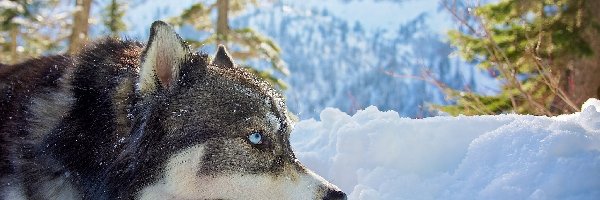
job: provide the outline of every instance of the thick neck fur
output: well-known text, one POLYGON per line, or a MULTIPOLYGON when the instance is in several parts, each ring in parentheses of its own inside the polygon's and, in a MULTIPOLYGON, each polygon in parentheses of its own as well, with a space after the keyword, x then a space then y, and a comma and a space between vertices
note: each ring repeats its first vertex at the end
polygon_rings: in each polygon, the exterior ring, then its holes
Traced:
MULTIPOLYGON (((130 134, 133 117, 133 106, 138 99, 134 92, 134 84, 137 77, 137 68, 142 47, 139 43, 109 39, 105 39, 87 48, 75 58, 76 66, 70 77, 74 102, 69 113, 62 122, 55 128, 35 147, 39 152, 33 160, 33 164, 44 166, 56 166, 52 169, 38 169, 42 173, 54 172, 59 174, 68 172, 68 179, 72 180, 73 187, 82 194, 87 195, 80 198, 87 199, 93 197, 109 197, 98 193, 110 192, 106 186, 101 184, 111 174, 104 169, 113 168, 117 153, 122 150, 125 143, 124 139, 130 134)), ((30 189, 27 196, 35 196, 37 191, 30 189)), ((118 168, 113 171, 119 172, 118 168)))
POLYGON ((186 199, 202 197, 217 199, 243 197, 247 193, 237 189, 251 186, 258 180, 267 187, 253 187, 254 199, 279 199, 321 197, 339 189, 302 167, 294 156, 288 140, 291 129, 283 98, 268 84, 242 68, 237 68, 222 46, 211 64, 206 54, 191 53, 185 44, 165 22, 154 22, 148 48, 137 42, 106 39, 93 43, 74 56, 45 57, 17 65, 0 65, 0 163, 0 199, 114 199, 157 198, 186 199), (252 135, 260 136, 259 143, 249 140, 252 135), (270 192, 276 186, 277 195, 270 192))
MULTIPOLYGON (((70 123, 62 123, 44 140, 44 151, 50 159, 45 160, 58 159, 71 174, 78 190, 90 197, 83 196, 82 199, 97 199, 134 198, 129 194, 135 194, 139 187, 153 182, 159 175, 157 169, 162 156, 160 152, 170 148, 177 148, 185 144, 181 142, 177 145, 164 143, 161 122, 168 100, 171 91, 159 90, 149 96, 136 94, 135 86, 142 47, 140 44, 107 39, 96 44, 87 49, 77 57, 77 65, 72 77, 73 93, 75 101, 70 114, 64 121, 70 123)), ((183 87, 191 86, 201 72, 207 64, 207 55, 191 54, 188 63, 182 64, 182 72, 178 86, 183 87)))

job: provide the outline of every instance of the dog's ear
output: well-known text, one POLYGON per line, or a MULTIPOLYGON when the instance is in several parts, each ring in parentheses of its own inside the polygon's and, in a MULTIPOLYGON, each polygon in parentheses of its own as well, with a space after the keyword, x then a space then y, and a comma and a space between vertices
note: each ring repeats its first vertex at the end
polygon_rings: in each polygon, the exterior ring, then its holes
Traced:
POLYGON ((232 68, 235 66, 233 60, 229 55, 229 54, 224 45, 218 45, 218 49, 212 62, 212 64, 218 67, 228 68, 232 68))
POLYGON ((186 57, 190 52, 189 48, 171 27, 163 21, 155 21, 151 27, 149 40, 142 56, 142 62, 139 74, 138 90, 143 94, 148 94, 161 89, 169 90, 173 88, 178 80, 179 74, 180 66, 184 61, 186 57))

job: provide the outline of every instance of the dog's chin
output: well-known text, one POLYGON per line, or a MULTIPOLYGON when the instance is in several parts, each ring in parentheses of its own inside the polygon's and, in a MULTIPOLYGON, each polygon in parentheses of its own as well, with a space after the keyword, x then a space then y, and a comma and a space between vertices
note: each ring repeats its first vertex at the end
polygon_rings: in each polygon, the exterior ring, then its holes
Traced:
POLYGON ((333 185, 314 173, 301 167, 287 167, 283 172, 276 175, 268 174, 232 174, 210 175, 203 176, 196 173, 203 163, 198 162, 203 158, 205 150, 205 145, 197 145, 179 153, 171 157, 166 165, 164 177, 155 183, 143 189, 138 196, 138 199, 191 199, 292 199, 345 199, 346 195, 333 185))
POLYGON ((162 181, 147 188, 142 191, 139 199, 222 199, 317 199, 326 199, 325 190, 321 189, 315 181, 305 178, 301 178, 297 180, 283 177, 279 178, 270 177, 266 175, 253 175, 249 174, 241 175, 228 175, 208 177, 184 178, 176 182, 170 181, 162 181))

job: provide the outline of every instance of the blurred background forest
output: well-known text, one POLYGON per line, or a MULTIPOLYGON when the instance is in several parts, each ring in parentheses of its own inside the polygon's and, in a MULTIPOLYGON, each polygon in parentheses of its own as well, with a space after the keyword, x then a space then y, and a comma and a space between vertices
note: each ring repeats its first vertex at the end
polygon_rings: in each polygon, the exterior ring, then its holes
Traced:
POLYGON ((589 98, 600 96, 600 13, 600 2, 592 0, 385 0, 308 0, 304 1, 282 0, 182 0, 174 1, 136 0, 0 0, 0 64, 11 64, 35 57, 53 54, 74 54, 87 43, 101 37, 118 37, 146 41, 152 21, 163 20, 171 23, 193 48, 210 53, 214 52, 215 44, 227 44, 238 64, 268 80, 285 93, 289 109, 301 118, 316 117, 324 107, 335 107, 351 114, 370 105, 376 105, 382 110, 396 110, 403 116, 417 118, 443 114, 466 115, 517 113, 553 116, 558 114, 577 112, 583 102, 589 98))

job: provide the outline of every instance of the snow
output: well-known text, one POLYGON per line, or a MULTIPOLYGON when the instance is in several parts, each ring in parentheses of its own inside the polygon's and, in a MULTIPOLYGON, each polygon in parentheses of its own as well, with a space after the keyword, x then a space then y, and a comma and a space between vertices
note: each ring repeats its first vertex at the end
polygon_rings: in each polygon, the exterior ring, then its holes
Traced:
POLYGON ((553 117, 546 117, 514 114, 491 116, 434 117, 422 119, 401 118, 395 111, 381 111, 372 106, 358 112, 352 116, 333 108, 322 110, 319 120, 311 119, 298 122, 291 136, 291 142, 298 159, 311 169, 340 187, 349 195, 349 199, 600 199, 600 100, 590 99, 582 107, 581 112, 553 117))

